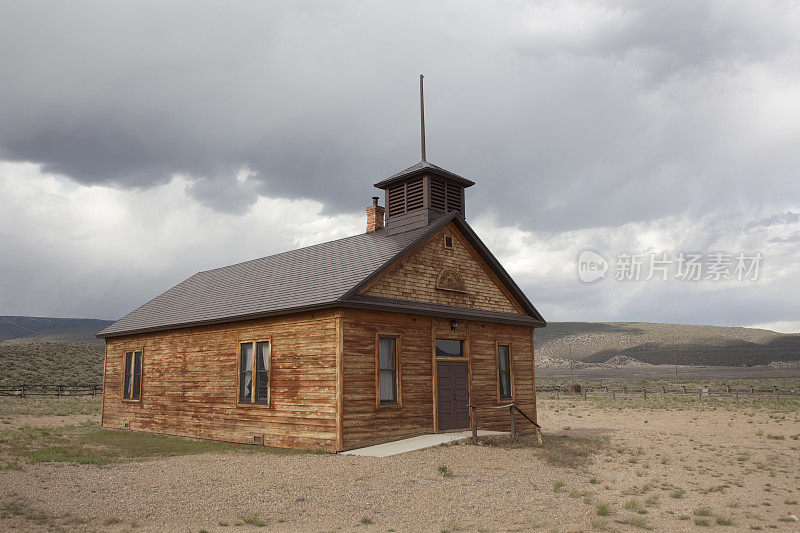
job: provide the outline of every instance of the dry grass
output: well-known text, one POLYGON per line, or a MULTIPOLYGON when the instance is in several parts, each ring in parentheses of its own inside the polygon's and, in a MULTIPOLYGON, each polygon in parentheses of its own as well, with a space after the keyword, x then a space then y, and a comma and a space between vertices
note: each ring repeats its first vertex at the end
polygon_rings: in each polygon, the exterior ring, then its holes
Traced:
POLYGON ((559 468, 574 469, 586 466, 591 460, 594 455, 606 449, 605 443, 599 439, 566 436, 562 435, 548 435, 540 445, 535 436, 522 436, 516 439, 509 437, 482 437, 478 439, 477 445, 498 447, 508 449, 531 449, 537 457, 551 465, 559 468))
POLYGON ((546 427, 542 446, 533 438, 483 438, 478 443, 447 446, 381 459, 347 456, 300 454, 260 447, 203 442, 124 431, 102 431, 96 424, 68 423, 49 428, 30 422, 28 415, 11 415, 12 423, 0 432, 0 494, 27 487, 24 500, 17 496, 1 497, 0 529, 130 530, 134 522, 149 530, 217 530, 228 525, 272 530, 467 531, 554 529, 570 531, 760 529, 793 527, 800 487, 800 472, 796 460, 800 447, 792 435, 800 435, 800 413, 780 404, 743 407, 737 411, 716 407, 670 409, 648 406, 600 406, 593 402, 543 400, 539 405, 540 422, 546 427), (242 498, 242 488, 256 484, 267 497, 242 498), (50 460, 93 464, 51 465, 50 460), (81 497, 51 498, 55 492, 81 497), (47 491, 41 486, 42 475, 47 477, 47 491), (509 500, 518 512, 508 513, 509 500), (125 483, 133 475, 138 483, 125 483), (66 516, 73 511, 80 520, 66 516))

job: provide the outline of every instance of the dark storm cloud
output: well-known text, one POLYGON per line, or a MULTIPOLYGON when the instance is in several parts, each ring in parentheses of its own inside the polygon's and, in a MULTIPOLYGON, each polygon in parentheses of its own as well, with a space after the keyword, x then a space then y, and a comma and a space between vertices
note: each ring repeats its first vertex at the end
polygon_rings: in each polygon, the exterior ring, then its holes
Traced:
MULTIPOLYGON (((751 161, 771 156, 798 158, 788 145, 771 154, 757 142, 742 151, 735 130, 744 127, 740 102, 723 78, 750 64, 771 60, 797 43, 790 17, 782 18, 770 4, 690 3, 501 4, 495 7, 457 3, 420 7, 412 4, 330 3, 24 3, 5 3, 0 21, 0 159, 42 163, 47 171, 65 174, 76 181, 146 189, 179 173, 197 180, 188 192, 219 211, 239 212, 255 201, 255 194, 321 199, 330 213, 359 209, 373 193, 368 185, 418 160, 416 74, 422 70, 428 77, 429 159, 478 181, 469 206, 472 213, 495 208, 504 221, 548 229, 577 228, 655 218, 690 205, 737 201, 748 189, 756 171, 751 161), (231 184, 242 167, 255 171, 246 189, 231 184)), ((786 167, 771 171, 780 195, 790 186, 786 167)))

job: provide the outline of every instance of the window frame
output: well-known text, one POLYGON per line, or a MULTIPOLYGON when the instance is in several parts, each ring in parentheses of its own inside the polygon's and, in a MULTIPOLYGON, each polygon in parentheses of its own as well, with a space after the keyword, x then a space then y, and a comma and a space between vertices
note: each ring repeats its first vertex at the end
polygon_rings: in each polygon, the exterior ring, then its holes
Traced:
POLYGON ((497 398, 498 404, 504 404, 509 401, 513 401, 514 395, 514 380, 513 357, 512 343, 509 341, 497 341, 495 344, 495 360, 497 384, 497 398), (509 392, 509 396, 502 396, 500 382, 500 346, 504 346, 508 347, 508 358, 509 392))
POLYGON ((237 342, 236 359, 236 382, 235 403, 237 407, 250 408, 271 408, 272 404, 272 396, 271 391, 273 367, 273 347, 272 336, 250 340, 241 340, 237 342), (257 344, 263 342, 267 342, 269 346, 267 357, 267 400, 256 400, 257 366, 257 344), (253 357, 252 366, 250 370, 252 377, 250 402, 243 402, 241 398, 241 375, 243 371, 241 367, 241 347, 250 343, 253 347, 253 357))
POLYGON ((433 349, 436 360, 451 361, 465 361, 469 359, 468 342, 466 338, 457 336, 435 335, 433 341, 433 349), (439 356, 436 351, 437 350, 436 343, 437 340, 446 340, 459 341, 461 344, 461 356, 439 356))
POLYGON ((142 399, 142 385, 144 374, 144 351, 143 347, 124 349, 122 359, 123 364, 122 379, 122 399, 124 402, 137 403, 141 403, 142 399), (134 381, 135 371, 135 354, 140 353, 139 376, 139 384, 136 396, 133 395, 133 389, 134 383, 131 384, 131 397, 126 397, 126 393, 127 363, 127 356, 131 353, 131 371, 130 378, 132 382, 134 381))
POLYGON ((375 402, 376 409, 397 409, 402 407, 401 364, 402 338, 401 334, 397 333, 382 333, 378 332, 375 337, 375 350, 374 354, 375 370, 375 402), (380 339, 395 339, 395 401, 391 403, 381 401, 380 386, 380 339))

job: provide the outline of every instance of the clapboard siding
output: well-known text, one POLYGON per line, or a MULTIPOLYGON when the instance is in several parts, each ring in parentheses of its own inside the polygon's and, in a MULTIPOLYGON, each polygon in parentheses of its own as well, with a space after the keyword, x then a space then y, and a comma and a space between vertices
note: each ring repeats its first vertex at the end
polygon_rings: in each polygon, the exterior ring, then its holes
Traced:
POLYGON ((254 435, 262 436, 264 444, 285 447, 318 448, 333 450, 337 449, 336 405, 337 379, 336 312, 332 310, 226 324, 190 328, 107 339, 102 425, 108 428, 122 428, 126 422, 132 430, 236 442, 252 443, 254 435), (271 338, 270 406, 241 406, 236 403, 238 381, 237 364, 239 341, 271 338), (122 401, 123 360, 125 351, 143 348, 141 402, 122 401))
POLYGON ((343 330, 343 386, 343 448, 348 449, 393 440, 405 436, 432 431, 430 318, 391 313, 379 313, 346 309, 342 312, 343 330), (400 334, 398 357, 400 369, 400 406, 376 407, 376 339, 379 334, 400 334))
MULTIPOLYGON (((349 449, 431 432, 435 429, 434 389, 435 371, 434 341, 436 337, 458 338, 467 341, 466 351, 470 369, 470 402, 479 405, 494 406, 508 402, 499 400, 496 347, 497 343, 509 343, 512 351, 512 374, 514 399, 526 413, 535 419, 533 329, 526 326, 510 326, 483 322, 461 321, 455 331, 451 329, 449 320, 421 316, 342 309, 343 337, 343 384, 342 449, 349 449), (399 365, 400 405, 396 407, 376 406, 376 340, 379 334, 400 334, 399 365)), ((481 411, 479 418, 480 428, 509 431, 509 415, 507 411, 481 411)), ((533 430, 532 426, 521 417, 517 417, 519 431, 533 430)))

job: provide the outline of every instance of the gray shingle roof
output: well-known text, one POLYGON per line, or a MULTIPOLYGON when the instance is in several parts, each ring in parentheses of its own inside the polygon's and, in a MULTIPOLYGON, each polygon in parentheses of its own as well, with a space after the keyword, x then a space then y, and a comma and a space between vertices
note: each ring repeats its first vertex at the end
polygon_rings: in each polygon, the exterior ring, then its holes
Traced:
POLYGON ((195 274, 99 332, 97 337, 107 337, 212 323, 226 322, 332 306, 369 308, 439 316, 443 314, 491 321, 544 326, 544 320, 496 259, 459 214, 454 211, 429 226, 389 236, 386 231, 370 232, 195 274), (382 299, 373 300, 357 295, 357 291, 397 258, 449 222, 455 223, 528 313, 516 314, 453 308, 446 306, 382 299))
POLYGON ((194 275, 145 304, 98 333, 102 337, 164 328, 168 326, 182 326, 214 322, 233 317, 261 316, 273 313, 319 306, 333 302, 398 254, 432 228, 428 227, 405 233, 389 236, 383 231, 366 233, 203 272, 194 275))

